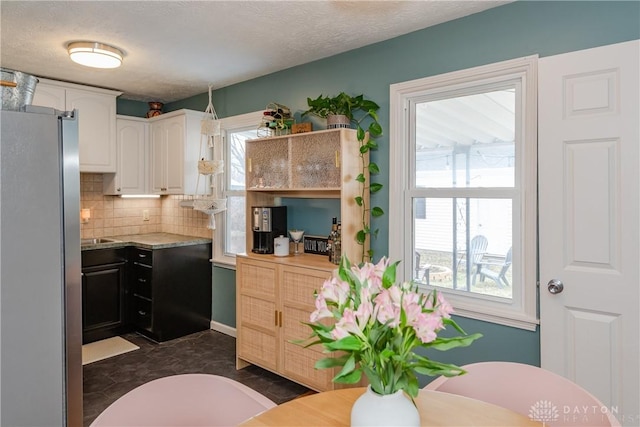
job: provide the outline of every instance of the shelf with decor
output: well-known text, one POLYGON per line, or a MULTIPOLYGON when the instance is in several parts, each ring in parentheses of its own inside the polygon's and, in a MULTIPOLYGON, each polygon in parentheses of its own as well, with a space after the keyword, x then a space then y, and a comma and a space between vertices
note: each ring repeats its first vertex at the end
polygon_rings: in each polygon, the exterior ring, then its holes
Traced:
POLYGON ((314 308, 314 291, 319 289, 337 267, 326 256, 304 253, 299 255, 279 256, 253 253, 253 206, 277 206, 286 198, 333 199, 338 200, 342 230, 342 253, 357 262, 368 248, 358 244, 355 236, 361 225, 362 212, 355 200, 361 193, 357 176, 363 171, 356 131, 349 129, 333 129, 250 140, 245 145, 246 169, 246 217, 247 255, 238 255, 236 260, 237 342, 237 369, 254 364, 318 391, 330 390, 346 386, 331 382, 337 370, 315 370, 315 362, 327 356, 320 346, 303 347, 292 341, 306 339, 312 331, 304 325, 314 308))
POLYGON ((351 259, 360 261, 362 252, 369 249, 358 244, 355 239, 356 232, 361 228, 362 212, 354 199, 361 194, 356 177, 363 171, 356 131, 351 129, 332 129, 327 130, 248 140, 245 147, 246 166, 246 207, 247 253, 250 253, 253 246, 252 225, 252 206, 270 206, 278 204, 281 197, 298 198, 336 199, 340 201, 340 218, 342 225, 342 251, 351 259))

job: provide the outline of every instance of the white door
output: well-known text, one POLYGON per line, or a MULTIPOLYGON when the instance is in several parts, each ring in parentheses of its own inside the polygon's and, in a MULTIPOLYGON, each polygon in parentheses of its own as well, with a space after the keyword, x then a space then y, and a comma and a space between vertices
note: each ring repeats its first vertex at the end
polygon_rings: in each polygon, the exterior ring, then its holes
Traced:
MULTIPOLYGON (((639 215, 640 181, 639 118, 640 42, 635 41, 544 58, 539 61, 539 180, 541 365, 578 383, 598 397, 624 425, 640 426, 639 342, 640 222, 639 215), (563 291, 553 294, 548 290, 551 279, 563 282, 563 291)), ((569 408, 573 417, 599 416, 590 408, 569 408)))

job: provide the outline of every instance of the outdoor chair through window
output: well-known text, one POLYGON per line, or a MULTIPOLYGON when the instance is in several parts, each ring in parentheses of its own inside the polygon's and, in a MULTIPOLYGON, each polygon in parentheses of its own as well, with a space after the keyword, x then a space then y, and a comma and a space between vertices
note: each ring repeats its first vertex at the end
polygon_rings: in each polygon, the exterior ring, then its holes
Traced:
POLYGON ((511 266, 512 262, 512 248, 509 248, 503 263, 480 262, 478 266, 481 281, 484 281, 485 277, 492 279, 500 288, 511 285, 506 277, 506 274, 511 266), (500 269, 496 271, 495 266, 496 266, 500 269), (494 265, 494 269, 490 268, 494 265))

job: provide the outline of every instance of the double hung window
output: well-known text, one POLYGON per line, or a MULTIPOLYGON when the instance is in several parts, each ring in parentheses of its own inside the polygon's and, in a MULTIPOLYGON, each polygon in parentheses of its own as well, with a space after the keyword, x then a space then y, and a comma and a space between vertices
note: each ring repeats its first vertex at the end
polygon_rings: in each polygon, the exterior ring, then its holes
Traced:
POLYGON ((216 229, 214 233, 214 262, 229 265, 235 265, 235 254, 246 252, 245 155, 245 140, 257 138, 257 128, 263 115, 262 111, 251 113, 221 119, 222 144, 214 149, 214 155, 216 159, 224 158, 224 179, 218 181, 221 186, 218 190, 227 200, 227 210, 217 218, 216 229))
POLYGON ((536 260, 536 58, 525 58, 393 85, 391 89, 390 224, 390 257, 403 260, 403 278, 413 280, 426 289, 440 289, 453 304, 458 314, 528 329, 535 329, 536 260))

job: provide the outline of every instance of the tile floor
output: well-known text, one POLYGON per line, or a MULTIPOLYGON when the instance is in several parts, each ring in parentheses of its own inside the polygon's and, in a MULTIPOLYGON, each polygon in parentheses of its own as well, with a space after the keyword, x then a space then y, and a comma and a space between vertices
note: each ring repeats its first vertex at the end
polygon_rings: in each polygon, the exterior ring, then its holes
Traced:
POLYGON ((125 393, 142 384, 161 377, 187 373, 203 373, 219 375, 234 379, 258 391, 278 404, 285 402, 309 391, 304 387, 255 366, 251 366, 240 370, 235 369, 235 338, 212 330, 208 330, 159 344, 153 342, 135 333, 125 334, 124 338, 139 346, 140 349, 104 360, 85 365, 83 369, 84 404, 84 426, 88 426, 105 408, 125 393))

